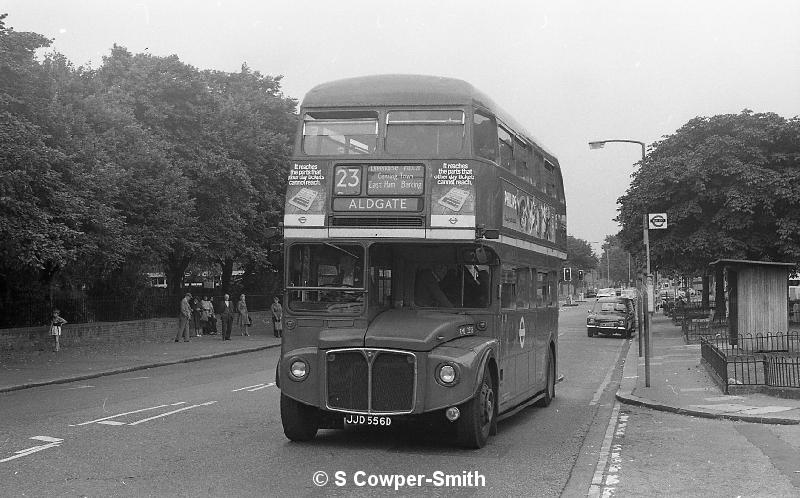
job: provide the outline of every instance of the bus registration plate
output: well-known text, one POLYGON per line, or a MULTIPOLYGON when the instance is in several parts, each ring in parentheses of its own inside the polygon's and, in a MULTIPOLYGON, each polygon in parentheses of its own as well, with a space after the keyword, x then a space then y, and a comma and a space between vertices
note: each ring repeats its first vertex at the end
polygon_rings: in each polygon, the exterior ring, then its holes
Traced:
POLYGON ((362 415, 350 414, 345 416, 343 420, 345 426, 382 426, 387 427, 391 425, 392 421, 391 417, 385 416, 378 416, 362 415))

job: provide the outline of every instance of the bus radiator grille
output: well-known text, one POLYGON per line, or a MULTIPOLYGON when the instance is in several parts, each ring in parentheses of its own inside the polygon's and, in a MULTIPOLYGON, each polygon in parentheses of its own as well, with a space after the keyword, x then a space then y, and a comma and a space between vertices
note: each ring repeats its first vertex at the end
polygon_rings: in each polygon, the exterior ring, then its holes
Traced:
POLYGON ((369 368, 366 357, 358 351, 341 352, 329 353, 327 357, 327 386, 328 406, 333 408, 362 411, 368 411, 368 374, 369 368))
POLYGON ((416 380, 416 359, 414 354, 381 350, 360 350, 339 350, 329 351, 326 356, 327 374, 327 406, 332 409, 379 413, 396 412, 412 412, 414 403, 414 392, 416 380))
POLYGON ((379 412, 390 412, 411 411, 413 407, 413 399, 415 380, 415 368, 413 355, 381 352, 373 362, 372 367, 372 411, 379 412))

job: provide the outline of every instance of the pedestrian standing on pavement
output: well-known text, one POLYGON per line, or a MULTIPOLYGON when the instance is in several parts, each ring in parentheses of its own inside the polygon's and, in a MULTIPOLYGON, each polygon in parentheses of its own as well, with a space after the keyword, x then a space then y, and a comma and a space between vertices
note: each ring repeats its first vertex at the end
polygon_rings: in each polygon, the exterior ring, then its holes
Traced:
POLYGON ((233 324, 233 316, 235 312, 232 301, 231 303, 229 294, 224 294, 223 300, 219 306, 219 313, 221 328, 222 340, 230 340, 232 324, 233 324))
POLYGON ((204 296, 200 304, 202 311, 201 320, 203 324, 203 333, 209 335, 213 335, 216 328, 214 322, 215 322, 213 305, 211 301, 208 296, 204 296))
POLYGON ((68 322, 60 316, 60 309, 54 309, 51 316, 50 323, 49 333, 54 339, 54 351, 56 352, 60 351, 60 338, 62 330, 61 326, 68 322))
POLYGON ((180 309, 178 333, 175 339, 175 342, 179 342, 182 334, 185 342, 189 342, 189 328, 192 317, 192 309, 189 301, 192 297, 192 294, 187 292, 180 303, 180 309))
POLYGON ((245 298, 245 294, 241 294, 239 300, 237 304, 238 320, 237 322, 239 326, 241 336, 249 336, 247 328, 250 324, 250 320, 245 298))
POLYGON ((282 307, 280 303, 280 298, 276 296, 273 301, 274 301, 271 307, 274 336, 278 338, 282 337, 282 331, 283 327, 282 322, 282 307))
POLYGON ((192 320, 194 331, 194 337, 202 337, 202 332, 203 324, 202 317, 203 311, 200 302, 200 298, 194 298, 191 300, 192 312, 192 320))

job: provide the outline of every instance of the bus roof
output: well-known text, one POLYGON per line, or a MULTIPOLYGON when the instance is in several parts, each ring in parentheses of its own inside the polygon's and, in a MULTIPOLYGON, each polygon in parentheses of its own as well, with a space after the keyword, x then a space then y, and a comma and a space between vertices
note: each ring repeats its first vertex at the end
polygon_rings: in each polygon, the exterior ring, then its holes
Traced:
POLYGON ((341 107, 439 105, 479 106, 488 110, 517 133, 532 141, 549 155, 549 159, 558 165, 556 157, 538 140, 485 94, 466 81, 455 78, 424 75, 396 74, 384 74, 347 78, 324 83, 313 87, 304 97, 301 107, 341 107))

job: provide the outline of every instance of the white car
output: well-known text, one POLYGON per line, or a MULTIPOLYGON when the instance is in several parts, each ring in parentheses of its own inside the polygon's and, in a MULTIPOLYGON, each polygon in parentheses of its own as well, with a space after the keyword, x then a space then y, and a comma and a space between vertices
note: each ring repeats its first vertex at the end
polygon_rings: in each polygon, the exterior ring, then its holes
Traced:
POLYGON ((608 297, 612 297, 616 296, 616 292, 614 288, 602 288, 604 289, 599 289, 596 296, 597 298, 608 297))

